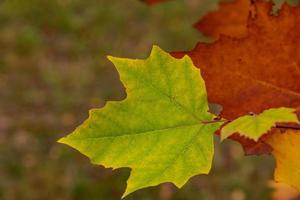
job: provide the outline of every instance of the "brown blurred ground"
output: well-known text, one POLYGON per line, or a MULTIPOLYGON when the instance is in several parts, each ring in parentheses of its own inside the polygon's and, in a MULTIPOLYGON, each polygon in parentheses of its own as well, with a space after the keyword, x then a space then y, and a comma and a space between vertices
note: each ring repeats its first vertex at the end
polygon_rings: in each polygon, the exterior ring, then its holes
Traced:
MULTIPOLYGON (((149 8, 137 0, 93 0, 89 1, 77 0, 44 0, 1 0, 0 5, 0 200, 72 200, 119 199, 124 190, 129 169, 112 170, 89 164, 89 160, 77 152, 56 142, 58 138, 70 132, 87 117, 87 111, 91 108, 103 106, 106 100, 119 100, 125 97, 124 91, 114 67, 105 59, 107 54, 124 57, 143 58, 148 54, 152 44, 157 44, 166 50, 186 50, 192 48, 197 41, 206 39, 192 29, 192 24, 203 14, 214 7, 217 0, 191 0, 185 3, 178 0, 149 8)), ((192 200, 196 199, 215 200, 271 199, 271 190, 267 183, 272 177, 274 162, 271 157, 244 157, 239 144, 227 142, 221 144, 216 140, 216 155, 212 171, 209 176, 195 176, 180 191, 170 186, 163 186, 145 189, 130 195, 127 199, 149 200, 154 199, 173 199, 192 200)))

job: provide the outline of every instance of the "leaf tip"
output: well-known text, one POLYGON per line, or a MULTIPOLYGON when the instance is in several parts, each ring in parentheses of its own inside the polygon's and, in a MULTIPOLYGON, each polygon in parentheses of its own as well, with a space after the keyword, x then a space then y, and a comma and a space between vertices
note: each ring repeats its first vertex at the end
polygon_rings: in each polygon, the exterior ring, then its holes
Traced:
POLYGON ((165 51, 157 45, 153 45, 152 48, 150 55, 151 58, 152 56, 152 58, 159 55, 162 56, 172 56, 167 52, 165 51))
MULTIPOLYGON (((128 186, 127 186, 125 191, 122 196, 121 199, 123 199, 129 195, 130 194, 136 191, 136 190, 129 189, 128 186)), ((127 183, 128 183, 128 182, 127 181, 127 183)))
POLYGON ((114 62, 116 58, 116 57, 109 55, 107 55, 106 58, 113 63, 114 63, 114 62))
POLYGON ((61 137, 63 138, 59 138, 57 141, 57 143, 64 144, 66 144, 66 137, 61 137))
POLYGON ((221 132, 220 137, 220 142, 222 142, 229 137, 225 134, 221 132))
POLYGON ((121 199, 123 199, 129 195, 131 193, 124 192, 122 196, 121 195, 121 199))
POLYGON ((153 45, 152 47, 152 51, 164 51, 157 45, 153 45))

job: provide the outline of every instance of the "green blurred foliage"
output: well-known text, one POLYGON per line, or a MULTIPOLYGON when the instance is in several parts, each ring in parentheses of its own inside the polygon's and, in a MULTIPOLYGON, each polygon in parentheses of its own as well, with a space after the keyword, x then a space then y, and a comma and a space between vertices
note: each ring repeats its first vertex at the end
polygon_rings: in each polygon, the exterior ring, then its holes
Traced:
MULTIPOLYGON (((208 11, 216 8, 217 0, 191 0, 186 2, 176 1, 149 7, 136 0, 92 0, 88 1, 78 0, 1 0, 0 5, 0 143, 0 200, 76 200, 119 199, 125 189, 126 180, 129 174, 129 169, 112 170, 90 164, 88 159, 68 147, 56 143, 57 139, 70 132, 85 119, 90 108, 103 106, 107 100, 122 100, 126 95, 113 66, 105 58, 107 54, 124 57, 142 58, 149 54, 152 44, 157 44, 165 50, 187 50, 192 48, 198 40, 207 40, 191 27, 194 22, 208 11)), ((126 199, 163 199, 189 200, 198 199, 231 199, 235 200, 252 199, 270 199, 270 190, 267 185, 267 181, 272 178, 274 163, 270 157, 244 157, 240 145, 227 141, 221 145, 216 141, 216 155, 212 171, 209 176, 198 176, 193 178, 179 191, 169 184, 142 190, 131 195, 126 199)))

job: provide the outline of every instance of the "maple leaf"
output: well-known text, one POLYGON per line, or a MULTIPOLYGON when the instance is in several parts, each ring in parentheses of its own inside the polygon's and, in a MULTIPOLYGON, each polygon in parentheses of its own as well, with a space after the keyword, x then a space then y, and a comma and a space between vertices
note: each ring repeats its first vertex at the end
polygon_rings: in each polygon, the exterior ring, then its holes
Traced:
MULTIPOLYGON (((261 1, 257 1, 254 5, 256 12, 256 18, 248 18, 248 35, 242 38, 234 38, 222 35, 215 43, 211 44, 198 43, 196 47, 190 52, 182 52, 172 53, 173 56, 178 57, 188 54, 192 59, 195 65, 201 69, 202 75, 206 83, 209 101, 223 106, 223 111, 220 115, 227 119, 232 120, 240 116, 246 115, 250 112, 259 113, 267 109, 279 107, 286 107, 295 108, 299 115, 300 105, 300 25, 300 7, 290 7, 285 4, 277 16, 270 15, 273 4, 261 1)), ((258 153, 268 153, 270 149, 263 143, 250 141, 233 134, 232 138, 242 143, 247 154, 258 153)))
POLYGON ((138 189, 150 186, 154 186, 164 182, 172 182, 180 188, 192 176, 199 174, 207 174, 210 170, 214 151, 213 144, 213 133, 221 126, 222 122, 209 123, 215 116, 208 112, 207 96, 204 82, 200 75, 199 71, 193 64, 190 58, 186 56, 179 60, 174 58, 159 48, 154 46, 149 58, 145 60, 136 60, 108 57, 115 65, 126 88, 127 98, 120 102, 108 102, 104 108, 91 110, 89 118, 71 134, 58 141, 76 149, 91 159, 92 163, 99 164, 113 168, 128 167, 132 169, 124 196, 138 189))
POLYGON ((235 133, 239 133, 239 135, 252 139, 256 141, 269 131, 273 127, 275 127, 276 123, 300 123, 295 113, 295 109, 287 108, 281 107, 283 108, 275 108, 266 110, 260 114, 256 115, 248 115, 240 117, 230 122, 223 127, 221 131, 221 136, 222 140, 230 136, 235 133))
POLYGON ((277 132, 273 134, 264 141, 273 147, 272 154, 276 161, 276 167, 274 177, 275 181, 284 183, 288 184, 296 189, 300 192, 300 153, 299 149, 300 143, 300 131, 290 130, 285 131, 287 132, 282 133, 278 130, 277 132))

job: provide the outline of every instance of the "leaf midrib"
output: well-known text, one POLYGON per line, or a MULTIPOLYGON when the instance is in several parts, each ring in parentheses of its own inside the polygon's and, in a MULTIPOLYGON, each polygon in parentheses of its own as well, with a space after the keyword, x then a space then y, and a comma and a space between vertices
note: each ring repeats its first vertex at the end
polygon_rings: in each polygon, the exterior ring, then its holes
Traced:
MULTIPOLYGON (((120 135, 104 136, 89 137, 77 138, 68 138, 68 139, 73 140, 77 140, 96 139, 94 140, 102 139, 113 138, 120 137, 124 137, 140 135, 147 134, 154 134, 156 132, 160 132, 174 129, 178 129, 190 127, 197 126, 205 126, 206 124, 199 122, 199 123, 187 125, 182 125, 170 127, 165 128, 157 129, 150 130, 137 132, 124 134, 120 135)), ((79 129, 78 131, 80 131, 79 129)))

